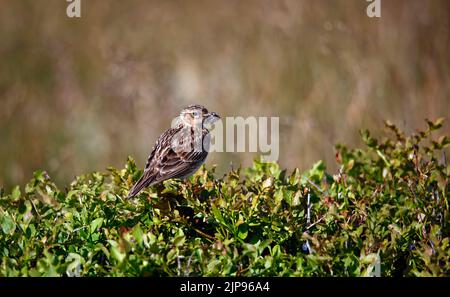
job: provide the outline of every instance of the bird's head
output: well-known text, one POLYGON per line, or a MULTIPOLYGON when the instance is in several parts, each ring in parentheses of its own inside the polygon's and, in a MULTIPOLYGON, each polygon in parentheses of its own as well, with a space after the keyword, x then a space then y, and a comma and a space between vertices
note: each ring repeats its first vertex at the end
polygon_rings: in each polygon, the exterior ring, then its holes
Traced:
POLYGON ((195 105, 190 105, 183 109, 180 114, 180 118, 183 124, 192 127, 203 127, 208 128, 215 122, 221 118, 217 113, 213 112, 209 112, 205 107, 197 104, 193 104, 195 105))

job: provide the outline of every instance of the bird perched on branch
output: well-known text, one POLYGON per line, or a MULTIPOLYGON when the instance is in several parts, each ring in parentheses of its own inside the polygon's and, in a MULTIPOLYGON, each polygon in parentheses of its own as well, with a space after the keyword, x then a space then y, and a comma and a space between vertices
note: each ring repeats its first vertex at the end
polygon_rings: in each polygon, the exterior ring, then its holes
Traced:
POLYGON ((210 142, 210 136, 208 128, 215 122, 220 119, 219 115, 213 112, 210 113, 205 107, 196 104, 188 106, 182 110, 180 114, 174 121, 171 128, 167 130, 159 137, 154 146, 145 166, 144 173, 131 189, 127 198, 135 197, 143 188, 154 185, 169 179, 176 178, 184 179, 196 172, 204 162, 208 154, 210 142))

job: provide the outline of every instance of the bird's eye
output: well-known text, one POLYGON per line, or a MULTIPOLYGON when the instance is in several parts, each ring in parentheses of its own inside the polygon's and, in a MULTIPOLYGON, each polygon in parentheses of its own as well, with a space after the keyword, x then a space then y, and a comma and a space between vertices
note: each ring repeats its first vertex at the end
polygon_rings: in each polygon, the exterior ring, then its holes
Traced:
POLYGON ((199 118, 200 117, 200 113, 197 111, 193 111, 195 112, 192 112, 193 117, 195 118, 199 118))

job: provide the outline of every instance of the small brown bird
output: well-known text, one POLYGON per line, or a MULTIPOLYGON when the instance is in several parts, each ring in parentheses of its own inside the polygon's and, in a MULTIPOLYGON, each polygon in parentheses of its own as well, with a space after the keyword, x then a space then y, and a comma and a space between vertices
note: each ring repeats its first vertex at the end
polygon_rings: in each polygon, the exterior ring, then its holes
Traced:
POLYGON ((149 156, 142 176, 131 189, 127 198, 135 197, 143 188, 154 185, 169 179, 176 178, 184 179, 196 172, 204 162, 208 154, 210 142, 210 136, 208 128, 215 122, 220 119, 219 115, 213 112, 209 113, 205 107, 195 104, 184 108, 175 120, 173 127, 165 131, 158 139, 149 156))

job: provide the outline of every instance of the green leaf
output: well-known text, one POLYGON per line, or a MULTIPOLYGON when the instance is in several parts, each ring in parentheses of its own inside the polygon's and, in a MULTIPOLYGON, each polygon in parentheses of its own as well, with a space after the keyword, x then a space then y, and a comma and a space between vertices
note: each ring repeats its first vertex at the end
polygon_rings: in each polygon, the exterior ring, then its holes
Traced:
POLYGON ((170 263, 172 261, 176 258, 176 253, 177 253, 176 249, 171 249, 167 254, 167 262, 170 263))
POLYGON ((311 179, 316 181, 320 181, 323 177, 325 172, 326 167, 324 162, 321 160, 314 164, 312 169, 310 169, 308 174, 311 179))
POLYGON ((19 186, 16 186, 12 189, 11 198, 13 201, 17 201, 20 197, 21 193, 19 186))
POLYGON ((363 130, 361 131, 360 132, 361 136, 364 143, 369 147, 373 148, 377 146, 377 140, 371 137, 370 132, 367 130, 363 130))
POLYGON ((110 255, 116 260, 120 263, 122 263, 124 260, 126 256, 126 254, 121 252, 117 246, 111 246, 110 251, 110 255))
POLYGON ((92 234, 94 233, 102 226, 103 222, 103 218, 97 218, 93 220, 90 225, 90 233, 92 234))
POLYGON ((279 245, 275 245, 271 250, 271 254, 274 258, 278 258, 281 254, 281 250, 279 245))
POLYGON ((33 224, 29 224, 26 231, 26 234, 28 238, 33 238, 35 236, 36 232, 35 226, 33 224))
POLYGON ((6 213, 2 214, 0 214, 0 223, 4 234, 11 235, 13 234, 16 228, 16 226, 12 218, 6 213))
POLYGON ((434 122, 427 119, 426 122, 427 122, 429 131, 433 131, 438 129, 441 128, 445 119, 446 118, 441 117, 434 121, 434 122))
POLYGON ((211 207, 211 211, 217 221, 226 226, 225 221, 219 209, 214 205, 211 207))
POLYGON ((441 136, 438 141, 439 144, 441 148, 444 148, 450 145, 450 137, 448 136, 441 136))
POLYGON ((247 238, 248 234, 248 225, 245 223, 243 223, 238 226, 238 237, 243 240, 247 238))
POLYGON ((81 266, 81 265, 85 263, 85 262, 84 258, 80 255, 76 253, 69 253, 66 259, 66 263, 71 263, 67 266, 66 270, 66 274, 70 277, 75 276, 80 276, 81 266))
POLYGON ((46 179, 46 172, 42 170, 38 170, 34 172, 33 175, 36 180, 40 182, 44 182, 46 179))
POLYGON ((183 234, 182 236, 178 236, 174 238, 174 243, 175 247, 179 247, 183 245, 186 239, 186 238, 183 234))
POLYGON ((139 224, 133 228, 132 234, 138 243, 141 244, 143 242, 143 238, 144 234, 139 224))

